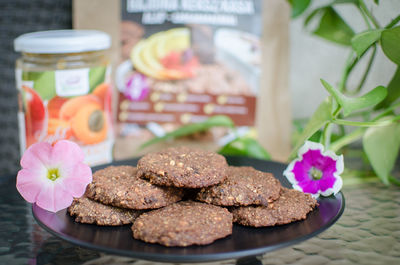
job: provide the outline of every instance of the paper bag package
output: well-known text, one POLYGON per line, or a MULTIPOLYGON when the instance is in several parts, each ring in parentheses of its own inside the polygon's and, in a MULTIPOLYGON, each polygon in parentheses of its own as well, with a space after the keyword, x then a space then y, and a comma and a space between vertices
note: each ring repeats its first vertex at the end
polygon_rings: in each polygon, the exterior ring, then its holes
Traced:
POLYGON ((110 31, 111 36, 119 36, 120 47, 114 52, 119 54, 114 71, 115 93, 119 96, 115 107, 116 137, 114 152, 114 159, 125 159, 168 146, 179 145, 192 145, 216 151, 236 135, 256 137, 263 146, 277 159, 284 159, 289 149, 290 121, 290 104, 287 88, 287 47, 288 7, 285 1, 273 0, 267 1, 255 0, 140 0, 104 1, 106 0, 88 1, 74 0, 74 26, 80 28, 92 28, 110 31), (215 115, 225 115, 232 119, 237 129, 235 135, 227 128, 217 127, 170 141, 158 143, 143 149, 141 145, 153 138, 162 136, 187 124, 202 122, 215 115), (96 14, 107 20, 107 15, 119 18, 110 20, 110 25, 99 27, 87 16, 94 8, 92 2, 97 2, 96 14), (100 15, 108 10, 119 10, 119 14, 107 13, 100 15))

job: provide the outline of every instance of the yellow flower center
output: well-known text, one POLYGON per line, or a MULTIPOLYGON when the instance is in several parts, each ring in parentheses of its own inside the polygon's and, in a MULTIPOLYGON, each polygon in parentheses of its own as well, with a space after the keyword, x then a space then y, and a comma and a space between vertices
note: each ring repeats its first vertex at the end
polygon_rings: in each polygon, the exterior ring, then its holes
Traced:
POLYGON ((53 181, 58 180, 56 179, 60 178, 60 174, 58 168, 54 168, 52 169, 48 169, 47 178, 53 181))
POLYGON ((309 172, 310 177, 311 176, 313 180, 318 180, 322 178, 322 171, 314 167, 313 166, 309 172))

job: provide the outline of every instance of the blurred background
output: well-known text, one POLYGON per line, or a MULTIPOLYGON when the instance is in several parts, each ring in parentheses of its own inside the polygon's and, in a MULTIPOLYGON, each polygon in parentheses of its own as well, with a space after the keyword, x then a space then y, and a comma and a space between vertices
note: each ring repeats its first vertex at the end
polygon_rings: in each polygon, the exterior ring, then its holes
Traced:
MULTIPOLYGON (((60 0, 56 1, 48 0, 0 0, 0 76, 1 80, 0 85, 0 174, 14 174, 19 168, 19 153, 17 111, 18 104, 16 95, 14 67, 15 61, 19 55, 13 50, 13 40, 18 36, 24 33, 43 30, 72 28, 72 0, 60 0)), ((309 29, 304 28, 304 15, 290 22, 290 64, 289 85, 292 101, 292 119, 306 119, 311 115, 318 105, 327 95, 320 82, 320 77, 333 84, 339 80, 348 52, 349 48, 331 44, 324 40, 310 34, 313 24, 309 29)), ((381 84, 387 84, 395 70, 395 65, 388 60, 384 60, 381 50, 378 50, 377 58, 367 79, 366 88, 371 88, 381 84)), ((374 14, 382 24, 386 24, 400 12, 400 0, 386 0, 381 2, 379 8, 373 9, 374 14)), ((364 27, 362 17, 354 16, 351 8, 347 7, 337 9, 344 19, 358 31, 364 27)), ((362 72, 365 65, 361 65, 349 82, 352 86, 352 78, 356 79, 362 72)), ((321 6, 331 1, 314 1, 313 5, 321 6)), ((369 8, 373 5, 373 1, 366 1, 369 8)))

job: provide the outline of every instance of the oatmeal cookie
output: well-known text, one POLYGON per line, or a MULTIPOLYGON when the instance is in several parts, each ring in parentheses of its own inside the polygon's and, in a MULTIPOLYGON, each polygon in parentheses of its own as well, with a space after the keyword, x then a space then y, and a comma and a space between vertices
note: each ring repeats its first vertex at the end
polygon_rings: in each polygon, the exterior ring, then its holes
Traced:
POLYGON ((80 198, 75 198, 68 211, 71 216, 75 216, 75 221, 82 223, 95 224, 103 226, 117 226, 131 223, 140 215, 141 211, 123 209, 111 206, 105 205, 90 199, 84 196, 80 198))
POLYGON ((139 160, 138 165, 139 175, 144 178, 150 180, 150 182, 158 185, 191 188, 201 188, 217 184, 221 182, 226 178, 228 166, 225 158, 217 153, 188 148, 189 147, 178 147, 176 148, 169 148, 159 152, 147 154, 139 160))
POLYGON ((218 239, 226 237, 232 233, 232 214, 226 209, 221 207, 193 201, 182 201, 163 208, 145 213, 138 218, 132 226, 133 237, 149 243, 158 243, 167 246, 175 246, 204 245, 209 244, 218 239))
POLYGON ((227 206, 236 206, 259 205, 267 206, 271 202, 278 199, 281 188, 280 182, 270 173, 259 171, 251 167, 238 167, 230 166, 228 170, 228 176, 226 180, 217 185, 201 189, 201 190, 197 195, 197 200, 216 205, 227 206))
POLYGON ((241 224, 241 225, 258 227, 280 225, 290 223, 299 220, 305 219, 307 214, 313 210, 318 205, 317 201, 308 194, 295 190, 286 188, 282 188, 280 197, 275 201, 266 206, 246 206, 234 208, 230 211, 233 213, 234 222, 241 224))
POLYGON ((134 209, 153 209, 162 207, 178 201, 184 196, 183 190, 172 187, 161 187, 152 184, 148 181, 138 177, 136 168, 131 166, 111 166, 104 169, 97 171, 93 174, 93 181, 88 186, 86 190, 87 197, 100 202, 104 204, 111 205, 123 208, 134 209))

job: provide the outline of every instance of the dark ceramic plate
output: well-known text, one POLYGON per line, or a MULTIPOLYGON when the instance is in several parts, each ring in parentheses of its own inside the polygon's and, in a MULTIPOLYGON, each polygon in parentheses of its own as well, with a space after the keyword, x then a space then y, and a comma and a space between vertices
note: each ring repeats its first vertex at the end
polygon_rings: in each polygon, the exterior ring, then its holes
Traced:
MULTIPOLYGON (((319 199, 319 207, 308 215, 306 219, 286 225, 264 228, 251 228, 238 225, 234 225, 232 235, 205 246, 175 247, 166 247, 156 244, 151 244, 136 240, 132 236, 130 225, 119 227, 102 227, 94 225, 76 223, 64 210, 54 213, 49 212, 33 205, 33 214, 39 224, 49 232, 56 236, 74 244, 114 254, 155 261, 170 262, 200 262, 239 258, 258 255, 304 241, 324 231, 336 222, 343 212, 345 204, 343 194, 339 192, 337 195, 319 199)), ((286 179, 282 176, 282 172, 286 168, 285 164, 241 157, 227 157, 228 164, 238 166, 252 166, 259 170, 271 172, 280 180, 283 186, 290 187, 286 179)), ((115 165, 124 164, 136 165, 137 159, 112 163, 115 165)))

